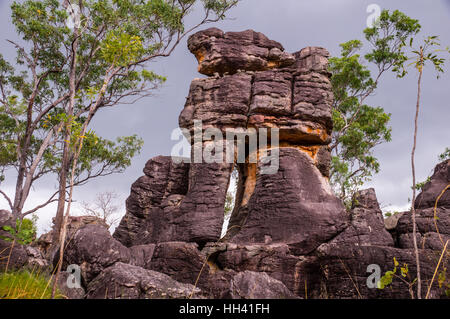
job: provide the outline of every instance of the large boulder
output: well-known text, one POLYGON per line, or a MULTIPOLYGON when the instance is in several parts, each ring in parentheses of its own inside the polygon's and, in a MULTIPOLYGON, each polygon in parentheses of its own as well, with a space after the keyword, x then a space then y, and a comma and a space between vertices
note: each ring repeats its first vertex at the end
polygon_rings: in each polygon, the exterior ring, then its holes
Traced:
MULTIPOLYGON (((79 229, 68 242, 64 255, 63 265, 63 269, 66 269, 68 265, 74 264, 79 266, 84 284, 86 284, 102 272, 106 268, 118 262, 130 263, 131 258, 129 249, 116 240, 112 238, 107 229, 99 225, 88 225, 79 229)), ((53 261, 55 267, 59 259, 59 254, 55 254, 53 261)))
MULTIPOLYGON (((416 212, 417 238, 419 247, 426 249, 442 250, 447 240, 450 239, 450 208, 439 207, 435 211, 434 208, 417 209, 416 212)), ((399 248, 413 248, 413 226, 410 212, 405 212, 400 218, 395 229, 395 233, 397 237, 399 248)))
POLYGON ((211 28, 198 32, 188 38, 188 48, 196 57, 199 63, 198 72, 208 75, 229 73, 231 74, 235 73, 239 70, 259 71, 293 64, 295 60, 293 56, 285 52, 281 44, 275 41, 269 39, 261 33, 252 30, 248 30, 241 32, 229 32, 225 33, 217 28, 211 28))
POLYGON ((248 198, 248 203, 243 203, 239 211, 234 211, 230 220, 229 229, 236 228, 236 234, 229 239, 231 242, 241 244, 286 243, 299 254, 309 254, 322 243, 336 236, 345 227, 347 219, 345 209, 340 200, 335 197, 327 181, 318 170, 310 156, 302 150, 292 147, 281 147, 279 157, 279 168, 275 174, 259 174, 264 164, 260 162, 254 176, 249 176, 248 179, 253 178, 255 183, 243 190, 248 198))
POLYGON ((210 256, 209 261, 215 264, 224 271, 230 271, 243 272, 247 270, 255 272, 264 272, 271 277, 283 283, 291 291, 295 291, 296 281, 296 264, 301 260, 300 257, 293 255, 287 244, 272 244, 238 245, 231 243, 211 243, 204 248, 204 252, 210 256))
POLYGON ((87 299, 153 299, 198 298, 202 297, 200 289, 188 284, 179 283, 168 276, 161 273, 128 264, 118 262, 102 271, 100 275, 90 282, 87 288, 86 295, 87 299))
POLYGON ((424 186, 421 193, 417 197, 415 202, 415 206, 417 209, 434 207, 439 196, 441 196, 437 203, 437 207, 450 208, 450 187, 448 187, 450 183, 450 159, 439 164, 435 167, 434 172, 430 179, 424 186), (443 191, 447 188, 447 189, 444 193, 443 191))
POLYGON ((231 297, 234 299, 296 299, 297 297, 281 282, 271 277, 263 272, 244 271, 239 273, 234 276, 231 282, 231 297))

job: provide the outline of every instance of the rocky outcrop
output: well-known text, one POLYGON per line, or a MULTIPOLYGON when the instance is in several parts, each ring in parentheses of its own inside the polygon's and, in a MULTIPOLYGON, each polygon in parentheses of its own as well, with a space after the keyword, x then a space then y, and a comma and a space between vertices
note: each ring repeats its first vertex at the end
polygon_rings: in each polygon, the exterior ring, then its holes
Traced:
MULTIPOLYGON (((195 121, 202 121, 202 132, 209 128, 219 129, 222 133, 240 134, 251 129, 279 129, 280 168, 277 174, 259 178, 265 162, 264 154, 258 153, 258 163, 240 165, 243 175, 239 197, 241 202, 231 217, 230 228, 241 227, 244 216, 248 216, 247 225, 234 240, 246 242, 253 234, 245 232, 258 231, 259 237, 252 242, 264 242, 266 237, 275 242, 287 242, 301 246, 308 241, 308 247, 303 251, 315 249, 321 241, 336 235, 344 225, 344 206, 332 195, 326 179, 329 175, 330 153, 328 145, 332 128, 331 113, 332 96, 327 64, 328 53, 324 48, 308 47, 292 55, 285 53, 281 45, 254 31, 224 33, 217 29, 208 29, 192 36, 189 40, 189 48, 198 58, 200 72, 208 75, 219 74, 208 78, 193 80, 185 106, 179 117, 180 126, 194 135, 195 121), (270 218, 261 219, 261 210, 266 212, 281 210, 271 218, 282 221, 279 228, 260 234, 263 224, 271 223, 270 218), (277 193, 289 192, 288 201, 278 200, 273 196, 267 198, 265 187, 275 184, 282 187, 277 193), (315 189, 310 198, 300 203, 298 195, 313 185, 315 189), (308 186, 306 179, 313 178, 308 186), (260 205, 260 200, 268 202, 260 205), (308 219, 307 223, 298 223, 308 219)), ((196 242, 201 245, 219 240, 226 194, 233 164, 225 161, 221 163, 205 163, 177 164, 169 157, 160 156, 149 160, 144 171, 145 175, 133 184, 131 194, 127 201, 127 213, 113 236, 127 246, 170 241, 196 242), (168 184, 176 187, 168 190, 168 184)), ((203 152, 211 146, 212 140, 195 141, 191 136, 192 149, 198 148, 203 152)), ((260 152, 254 148, 242 156, 249 162, 250 152, 260 152)), ((241 156, 234 151, 229 157, 241 156)))
MULTIPOLYGON (((387 231, 374 189, 362 190, 355 196, 353 208, 347 212, 340 200, 332 193, 328 180, 331 157, 329 145, 332 129, 332 93, 329 74, 327 70, 329 53, 324 48, 308 47, 292 54, 287 53, 280 44, 255 31, 225 33, 215 28, 199 32, 189 38, 188 46, 199 62, 199 71, 209 77, 192 80, 185 106, 179 117, 179 124, 192 147, 191 159, 160 156, 148 160, 143 175, 133 184, 126 205, 126 213, 113 237, 101 226, 87 225, 77 230, 67 248, 64 263, 80 265, 87 298, 184 298, 191 296, 217 298, 409 298, 414 285, 415 259, 411 244, 411 226, 408 213, 400 214, 387 231), (408 265, 408 273, 385 289, 377 289, 367 284, 370 271, 377 268, 380 276, 394 268, 394 259, 402 266, 408 265), (225 238, 221 238, 225 199, 233 168, 237 168, 239 174, 235 204, 225 238), (245 136, 243 151, 230 150, 229 145, 240 144, 234 140, 220 145, 219 135, 245 136), (213 156, 223 153, 222 161, 208 161, 203 156, 208 153, 213 156), (268 141, 255 132, 267 132, 268 141), (275 169, 270 165, 275 158, 275 169)), ((421 250, 421 263, 424 283, 429 284, 442 248, 442 241, 450 234, 448 192, 441 196, 436 213, 440 219, 434 219, 434 202, 449 180, 447 161, 437 167, 435 173, 416 202, 421 250)), ((431 289, 432 298, 442 298, 443 291, 435 281, 431 289)), ((441 267, 448 267, 446 258, 441 267)))
POLYGON ((415 207, 420 209, 423 208, 430 208, 436 206, 442 208, 450 208, 450 192, 448 189, 450 182, 450 160, 446 160, 435 167, 434 172, 432 176, 429 181, 425 184, 421 193, 417 197, 415 203, 415 207), (437 200, 440 195, 439 201, 437 200), (447 191, 443 191, 447 188, 447 191))
POLYGON ((189 50, 195 55, 199 63, 198 72, 209 75, 216 73, 223 75, 225 73, 234 74, 239 70, 258 71, 286 66, 291 64, 295 61, 293 56, 285 52, 283 46, 278 42, 268 39, 264 34, 250 30, 242 32, 229 32, 225 33, 217 28, 212 28, 198 32, 189 38, 188 45, 189 50))
MULTIPOLYGON (((349 226, 341 233, 330 241, 324 243, 297 265, 299 273, 298 281, 308 287, 309 298, 411 298, 408 284, 398 279, 394 279, 391 286, 383 290, 369 287, 367 283, 368 277, 374 270, 368 266, 373 265, 380 268, 382 276, 386 271, 394 270, 394 257, 402 266, 407 263, 409 271, 404 281, 411 283, 415 277, 415 257, 413 249, 402 249, 395 247, 393 237, 385 228, 383 219, 374 190, 368 189, 358 193, 356 197, 356 203, 351 212, 351 221, 349 226)), ((437 263, 439 252, 428 250, 421 250, 422 281, 426 282, 430 281, 437 263)), ((432 293, 434 297, 440 297, 443 292, 435 283, 432 293)), ((296 292, 301 296, 305 296, 305 290, 300 289, 296 292)))
MULTIPOLYGON (((80 266, 82 278, 85 284, 89 282, 93 279, 106 268, 117 262, 129 263, 131 259, 130 254, 130 250, 119 242, 113 239, 108 231, 104 227, 97 225, 87 225, 78 230, 73 237, 68 243, 64 256, 63 269, 72 264, 80 266)), ((58 257, 53 260, 55 267, 58 262, 58 257)))
MULTIPOLYGON (((423 249, 442 250, 447 240, 450 240, 450 159, 439 164, 435 167, 434 172, 429 181, 424 186, 422 191, 417 197, 415 202, 418 246, 423 249)), ((400 248, 413 248, 413 227, 409 212, 403 212, 398 221, 394 233, 395 238, 400 248)))
MULTIPOLYGON (((82 227, 86 225, 90 225, 94 224, 99 225, 106 229, 110 228, 103 219, 93 216, 86 215, 84 216, 69 216, 67 224, 67 238, 71 238, 76 231, 82 227)), ((53 240, 54 233, 53 229, 48 232, 41 235, 34 244, 42 253, 47 259, 52 259, 59 249, 58 245, 54 245, 53 240)), ((55 220, 53 217, 53 225, 55 220)))
POLYGON ((258 166, 255 176, 249 177, 255 179, 254 191, 248 201, 232 214, 229 228, 236 228, 236 234, 229 239, 230 242, 244 244, 285 243, 298 254, 307 254, 314 250, 322 243, 336 236, 345 227, 345 211, 340 200, 333 195, 328 183, 307 155, 297 148, 284 147, 279 150, 279 170, 274 174, 260 174, 261 170, 258 166))

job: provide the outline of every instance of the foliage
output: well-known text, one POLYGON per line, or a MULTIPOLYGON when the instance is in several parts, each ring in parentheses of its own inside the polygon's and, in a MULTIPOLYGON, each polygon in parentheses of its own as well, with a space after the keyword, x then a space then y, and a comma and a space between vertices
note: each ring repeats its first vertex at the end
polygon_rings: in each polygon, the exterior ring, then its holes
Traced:
POLYGON ((234 168, 231 174, 230 181, 230 186, 228 190, 227 191, 225 202, 224 210, 224 214, 225 218, 229 218, 229 216, 234 208, 235 204, 237 188, 238 179, 239 177, 239 173, 237 167, 234 167, 234 168), (235 183, 234 184, 234 189, 231 189, 231 182, 235 183))
POLYGON ((440 161, 444 161, 450 159, 450 148, 447 147, 443 153, 439 155, 439 159, 440 161))
MULTIPOLYGON (((450 149, 448 148, 446 148, 444 152, 438 156, 439 163, 447 160, 450 159, 450 149)), ((428 176, 426 180, 422 182, 416 183, 416 190, 421 191, 422 191, 425 184, 431 181, 431 176, 428 176)))
POLYGON ((444 289, 445 293, 447 297, 450 297, 450 281, 447 277, 447 269, 445 266, 442 271, 439 273, 438 278, 438 282, 439 288, 444 289))
POLYGON ((363 43, 357 39, 341 44, 341 56, 329 58, 329 70, 332 75, 331 83, 335 99, 332 113, 334 128, 331 147, 332 151, 331 182, 337 195, 350 204, 353 195, 359 187, 373 175, 379 171, 379 162, 373 154, 374 147, 380 144, 391 140, 391 129, 388 125, 390 114, 386 113, 383 108, 366 105, 365 100, 374 92, 382 75, 387 71, 393 71, 399 76, 403 75, 402 63, 406 60, 405 49, 405 42, 409 37, 419 33, 420 27, 418 21, 410 18, 398 10, 391 12, 383 10, 379 19, 372 28, 368 28, 364 30, 365 39, 371 44, 371 50, 363 58, 357 53, 363 49, 363 43), (372 76, 368 64, 376 69, 376 75, 372 76))
POLYGON ((385 212, 384 215, 385 217, 389 217, 394 216, 400 213, 396 211, 392 212, 385 212))
POLYGON ((229 192, 227 192, 225 204, 224 211, 224 215, 227 216, 232 212, 234 204, 233 205, 234 198, 233 194, 232 194, 229 192))
POLYGON ((404 263, 402 267, 394 256, 394 269, 385 273, 380 279, 377 284, 377 289, 384 289, 393 283, 394 277, 399 279, 408 286, 411 295, 413 285, 417 282, 417 278, 411 281, 410 275, 409 273, 408 264, 404 263))
MULTIPOLYGON (((0 299, 50 299, 51 295, 51 290, 49 286, 49 279, 46 275, 25 270, 20 270, 16 271, 12 271, 5 273, 0 273, 0 299)), ((57 298, 63 298, 58 291, 57 298)))
POLYGON ((18 243, 22 245, 27 245, 32 243, 36 238, 37 228, 36 226, 37 216, 33 214, 32 219, 25 218, 21 220, 16 218, 16 224, 14 228, 8 225, 3 226, 2 229, 7 232, 10 236, 0 236, 1 239, 11 242, 15 240, 18 243))

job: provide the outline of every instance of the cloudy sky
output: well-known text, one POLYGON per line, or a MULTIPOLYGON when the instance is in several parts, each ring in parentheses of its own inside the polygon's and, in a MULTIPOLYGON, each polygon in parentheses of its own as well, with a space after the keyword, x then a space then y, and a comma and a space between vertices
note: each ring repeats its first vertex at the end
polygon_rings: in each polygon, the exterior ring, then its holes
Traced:
MULTIPOLYGON (((229 13, 229 19, 213 25, 227 31, 238 31, 254 29, 283 44, 287 51, 294 52, 306 46, 321 46, 326 48, 334 55, 339 55, 339 44, 352 39, 363 39, 362 31, 370 14, 367 10, 369 5, 374 4, 387 9, 399 9, 422 23, 422 37, 426 35, 439 35, 443 44, 450 45, 450 0, 301 0, 242 0, 240 4, 229 13)), ((201 76, 196 72, 197 64, 195 58, 189 53, 184 40, 172 56, 158 61, 150 65, 153 70, 168 77, 168 82, 152 96, 133 105, 122 105, 99 113, 92 126, 98 134, 108 138, 136 134, 144 139, 145 145, 140 155, 134 158, 131 166, 122 174, 98 179, 76 190, 75 197, 78 201, 91 201, 97 193, 104 191, 114 191, 119 194, 122 204, 128 195, 131 185, 142 173, 142 169, 146 161, 156 155, 169 155, 175 142, 170 139, 172 131, 178 127, 178 116, 184 105, 191 79, 201 76)), ((378 146, 375 152, 381 163, 381 172, 366 186, 375 187, 380 203, 385 210, 406 209, 411 191, 410 151, 412 144, 413 122, 416 94, 416 80, 413 74, 399 81, 392 74, 387 74, 382 80, 376 93, 367 103, 371 105, 381 106, 392 114, 393 142, 378 146)), ((420 116, 420 123, 416 161, 418 180, 422 181, 430 174, 437 161, 437 156, 450 146, 450 64, 446 66, 447 73, 438 81, 431 69, 426 70, 423 81, 422 110, 420 116)), ((5 57, 13 59, 14 51, 5 39, 17 39, 10 22, 10 0, 0 0, 0 51, 5 57)), ((56 188, 56 179, 49 179, 36 186, 30 198, 28 207, 44 201, 46 196, 56 188)), ((39 227, 41 232, 48 227, 55 210, 54 205, 40 211, 39 227)), ((11 195, 13 188, 13 181, 7 181, 0 187, 11 195)), ((194 23, 200 17, 194 14, 188 22, 194 23)), ((0 200, 0 208, 7 208, 6 202, 0 200)))

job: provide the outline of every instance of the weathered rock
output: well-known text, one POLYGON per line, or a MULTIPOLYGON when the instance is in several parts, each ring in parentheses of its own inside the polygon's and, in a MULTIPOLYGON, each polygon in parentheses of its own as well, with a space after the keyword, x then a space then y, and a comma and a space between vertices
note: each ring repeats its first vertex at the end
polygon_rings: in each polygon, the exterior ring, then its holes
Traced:
POLYGON ((29 246, 25 246, 26 254, 27 252, 28 258, 27 265, 32 268, 35 267, 42 269, 44 269, 49 265, 48 260, 47 260, 39 249, 35 247, 29 246))
POLYGON ((204 254, 199 251, 196 243, 176 242, 168 242, 156 244, 138 245, 127 248, 114 239, 104 228, 97 225, 88 225, 77 231, 67 247, 64 259, 63 270, 70 264, 80 265, 83 286, 88 287, 94 278, 104 273, 106 268, 110 268, 117 263, 122 263, 144 269, 156 271, 170 276, 177 281, 188 284, 195 284, 203 290, 205 294, 215 297, 229 297, 229 283, 234 273, 215 273, 217 269, 212 270, 204 254))
MULTIPOLYGON (((82 279, 84 284, 88 283, 100 273, 101 271, 117 262, 129 263, 131 258, 129 249, 116 240, 112 238, 107 229, 99 225, 86 225, 75 232, 72 239, 68 242, 64 256, 63 269, 66 269, 68 265, 75 264, 80 266, 82 279)), ((56 265, 58 261, 56 254, 52 262, 56 265)))
MULTIPOLYGON (((418 246, 427 249, 431 249, 442 250, 446 240, 450 238, 450 209, 441 207, 436 209, 436 216, 435 213, 434 208, 418 209, 416 211, 416 218, 417 232, 418 246)), ((400 248, 413 248, 413 238, 412 234, 413 230, 413 226, 410 212, 406 212, 399 218, 395 232, 396 236, 398 236, 398 243, 400 248)))
POLYGON ((385 219, 384 221, 386 230, 391 231, 395 230, 397 226, 399 220, 403 215, 405 213, 401 212, 397 212, 386 218, 385 219))
POLYGON ((188 190, 188 183, 189 165, 182 163, 178 164, 172 161, 171 157, 165 156, 158 156, 148 161, 144 169, 145 175, 139 178, 132 186, 131 193, 126 202, 127 211, 119 226, 117 227, 113 236, 122 243, 127 246, 155 243, 165 241, 178 231, 175 227, 178 223, 176 219, 182 214, 177 214, 179 206, 185 195, 188 190), (174 200, 175 195, 178 200, 174 200))
POLYGON ((272 243, 285 243, 295 250, 297 255, 310 253, 322 243, 337 235, 344 228, 346 220, 345 209, 340 201, 333 195, 327 180, 320 173, 307 153, 295 148, 281 147, 279 158, 279 168, 276 173, 263 175, 259 173, 261 168, 259 163, 255 175, 248 177, 255 180, 244 191, 248 204, 243 200, 242 206, 245 212, 235 211, 230 220, 229 229, 236 228, 236 236, 230 238, 231 243, 248 244, 255 243, 262 244, 268 241, 272 243))
POLYGON ((238 272, 243 272, 247 270, 255 272, 265 272, 271 277, 280 281, 290 290, 294 291, 296 283, 296 264, 300 261, 299 257, 293 255, 290 251, 288 245, 284 244, 243 245, 238 245, 230 243, 222 243, 218 244, 208 244, 203 251, 212 257, 208 259, 225 271, 232 270, 238 272))
POLYGON ((203 243, 219 239, 223 220, 223 209, 225 201, 226 189, 231 171, 231 164, 218 164, 214 163, 205 165, 195 164, 175 164, 170 157, 163 157, 159 156, 149 161, 145 167, 158 167, 157 173, 144 170, 149 174, 140 178, 133 184, 130 196, 127 200, 127 212, 113 236, 127 246, 173 241, 181 241, 203 243), (191 187, 187 188, 188 180, 191 187))
POLYGON ((159 243, 155 249, 152 259, 144 268, 157 271, 163 273, 180 282, 190 284, 194 284, 202 290, 204 294, 214 298, 228 298, 230 294, 230 290, 229 283, 235 272, 222 269, 220 264, 217 264, 215 258, 208 253, 199 251, 197 243, 173 242, 159 243))
POLYGON ((450 189, 448 186, 450 183, 450 159, 439 164, 435 167, 434 172, 430 179, 430 181, 425 184, 421 193, 417 197, 415 203, 415 208, 425 208, 434 207, 437 199, 441 194, 446 187, 448 189, 442 194, 436 206, 441 207, 450 208, 450 189))
POLYGON ((17 242, 6 241, 0 238, 0 270, 5 270, 7 265, 9 270, 27 268, 31 270, 33 269, 38 270, 38 269, 43 270, 48 266, 48 261, 37 248, 27 245, 22 245, 17 242))
MULTIPOLYGON (((225 33, 215 28, 202 31, 189 38, 188 45, 199 61, 199 71, 211 77, 193 80, 179 123, 192 148, 190 161, 160 155, 147 162, 143 175, 132 186, 125 215, 112 238, 106 230, 94 225, 85 226, 76 232, 66 251, 65 264, 80 264, 88 298, 187 298, 194 290, 194 296, 214 298, 292 298, 296 296, 312 298, 409 298, 413 290, 397 277, 385 290, 377 289, 368 283, 370 272, 379 267, 381 275, 394 268, 394 257, 402 266, 408 264, 408 275, 402 279, 411 283, 415 277, 415 256, 412 247, 412 224, 408 213, 398 214, 398 220, 385 222, 373 188, 356 193, 351 211, 347 212, 342 203, 332 192, 328 180, 330 175, 333 96, 328 69, 328 51, 318 47, 307 47, 291 55, 285 52, 280 44, 255 31, 225 33), (233 166, 239 171, 235 204, 225 238, 219 240, 223 218, 225 200, 233 166), (227 154, 227 145, 220 145, 216 135, 228 133, 244 137, 245 152, 227 154), (261 144, 263 136, 259 134, 256 147, 252 145, 255 129, 278 129, 278 141, 276 130, 267 130, 269 141, 261 144), (213 158, 212 150, 226 153, 220 162, 196 158, 208 152, 213 158), (215 132, 199 140, 194 133, 203 133, 210 128, 215 132), (199 121, 204 125, 199 129, 194 125, 199 121)), ((449 182, 449 161, 437 165, 433 176, 416 200, 418 235, 423 282, 428 284, 433 274, 445 241, 450 238, 450 211, 448 190, 439 201, 435 219, 434 202, 449 182)), ((442 298, 444 293, 435 279, 430 298, 442 298)), ((446 258, 441 267, 449 267, 446 258)))
POLYGON ((141 267, 147 269, 151 269, 151 262, 154 255, 156 245, 154 244, 149 244, 145 245, 140 245, 129 247, 130 255, 130 264, 141 267))
POLYGON ((85 289, 80 285, 79 287, 71 286, 73 285, 68 286, 68 282, 72 282, 70 283, 74 285, 77 284, 73 282, 74 278, 70 277, 69 273, 65 271, 61 271, 61 272, 58 279, 58 287, 59 293, 63 298, 70 299, 84 299, 86 294, 85 289))
POLYGON ((153 256, 148 268, 168 275, 172 278, 180 282, 186 283, 195 284, 197 280, 204 281, 208 275, 208 265, 202 273, 202 269, 206 263, 206 256, 198 250, 198 245, 194 243, 176 242, 168 242, 164 243, 161 243, 156 246, 153 256))
POLYGON ((28 255, 25 246, 18 244, 14 244, 14 246, 12 242, 0 239, 0 271, 5 270, 7 266, 9 270, 14 269, 18 269, 22 268, 26 266, 28 261, 28 255))
MULTIPOLYGON (((298 281, 306 283, 311 298, 411 298, 408 286, 403 282, 395 279, 390 287, 383 290, 368 287, 367 278, 374 270, 368 270, 369 265, 378 265, 382 271, 381 275, 394 268, 393 261, 395 257, 402 266, 406 263, 409 269, 408 279, 411 283, 415 276, 415 257, 413 249, 402 249, 394 248, 394 242, 390 233, 385 229, 382 214, 373 188, 357 192, 354 202, 356 203, 351 212, 351 223, 344 231, 330 241, 322 244, 316 251, 297 265, 299 276, 298 281)), ((430 250, 421 250, 421 261, 422 273, 425 281, 430 279, 434 271, 433 267, 437 264, 439 254, 430 250)), ((438 297, 444 292, 435 285, 432 291, 434 297, 438 297)), ((305 296, 302 287, 298 287, 298 295, 305 296)))
POLYGON ((293 299, 297 298, 283 283, 271 277, 263 272, 258 272, 247 271, 236 274, 231 282, 231 295, 233 299, 293 299))
POLYGON ((185 298, 197 298, 202 297, 200 289, 196 288, 192 285, 180 283, 161 273, 145 269, 120 262, 118 262, 106 269, 88 285, 86 296, 89 299, 162 299, 185 298))
POLYGON ((215 127, 219 128, 228 127, 245 127, 247 122, 247 116, 251 99, 252 81, 252 76, 248 74, 240 73, 233 75, 215 78, 196 79, 192 81, 188 97, 184 108, 179 117, 179 121, 180 127, 189 129, 193 135, 193 130, 194 120, 198 120, 202 121, 203 129, 210 127, 215 127))
MULTIPOLYGON (((69 216, 66 230, 67 232, 66 238, 71 238, 76 231, 85 225, 89 225, 93 224, 102 226, 106 229, 110 228, 103 219, 93 216, 86 215, 84 216, 69 216)), ((47 259, 51 259, 53 254, 57 253, 57 251, 60 248, 54 245, 53 244, 53 237, 54 231, 53 229, 48 232, 41 235, 38 239, 33 245, 37 247, 47 259)), ((53 224, 55 220, 53 217, 53 224)))
POLYGON ((356 246, 394 246, 394 242, 392 236, 385 228, 383 215, 379 207, 374 188, 370 188, 356 193, 354 201, 356 203, 350 213, 351 222, 348 227, 331 241, 328 243, 331 245, 349 244, 350 243, 356 246))
MULTIPOLYGON (((10 212, 6 210, 2 209, 0 209, 0 225, 4 226, 9 224, 11 219, 12 219, 12 216, 10 212)), ((0 231, 4 231, 2 230, 0 229, 0 231)))
POLYGON ((199 32, 189 37, 188 42, 188 48, 196 57, 199 63, 198 72, 208 75, 229 73, 232 74, 240 70, 258 71, 290 65, 295 62, 293 56, 284 52, 282 45, 275 41, 270 40, 263 34, 250 30, 239 32, 231 32, 225 33, 215 27, 199 32))
MULTIPOLYGON (((335 245, 325 244, 319 247, 313 256, 306 258, 303 262, 298 264, 298 290, 294 292, 301 297, 316 298, 333 299, 337 298, 366 299, 378 299, 382 298, 397 299, 410 299, 411 295, 407 284, 397 278, 393 280, 392 284, 384 289, 369 288, 367 284, 369 275, 373 274, 374 269, 367 268, 371 265, 379 266, 382 275, 394 269, 394 256, 401 266, 407 264, 409 269, 406 281, 412 283, 415 277, 415 255, 413 250, 408 250, 382 246, 355 246, 352 242, 335 245)), ((422 279, 426 282, 431 279, 439 257, 435 252, 428 250, 421 250, 421 263, 422 279)), ((432 289, 431 298, 439 298, 443 296, 444 292, 435 281, 432 289)))

